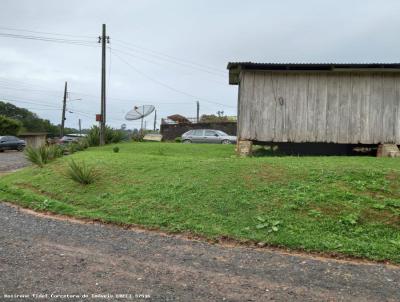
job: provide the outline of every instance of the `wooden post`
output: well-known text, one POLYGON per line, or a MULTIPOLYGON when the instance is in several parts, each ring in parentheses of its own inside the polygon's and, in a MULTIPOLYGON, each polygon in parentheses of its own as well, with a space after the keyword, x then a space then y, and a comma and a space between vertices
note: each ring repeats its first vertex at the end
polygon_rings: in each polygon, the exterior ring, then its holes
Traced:
POLYGON ((378 147, 377 153, 377 157, 400 157, 400 152, 396 144, 379 144, 378 147))
POLYGON ((237 145, 237 153, 239 156, 243 156, 243 157, 247 156, 251 156, 252 152, 252 146, 253 142, 248 140, 238 140, 237 145))

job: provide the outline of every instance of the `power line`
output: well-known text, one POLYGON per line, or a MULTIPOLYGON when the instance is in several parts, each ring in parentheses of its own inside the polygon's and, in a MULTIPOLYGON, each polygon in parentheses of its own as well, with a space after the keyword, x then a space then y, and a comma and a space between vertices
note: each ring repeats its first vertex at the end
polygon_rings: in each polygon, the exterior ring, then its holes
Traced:
POLYGON ((133 66, 119 55, 114 53, 114 55, 124 63, 135 71, 140 74, 144 77, 164 87, 181 94, 185 95, 194 99, 198 99, 203 101, 206 102, 216 104, 222 106, 235 108, 232 106, 220 103, 207 100, 191 94, 184 91, 182 91, 162 82, 150 76, 133 66))
POLYGON ((25 32, 34 33, 51 35, 60 36, 72 37, 89 38, 94 38, 92 37, 96 35, 89 36, 81 35, 65 34, 49 32, 37 31, 30 30, 24 29, 19 29, 8 27, 4 27, 0 26, 1 31, 2 30, 5 30, 21 32, 25 32))
MULTIPOLYGON (((122 54, 136 58, 150 63, 155 65, 160 66, 160 61, 156 61, 143 57, 136 55, 138 54, 133 54, 129 52, 123 51, 119 49, 113 48, 113 51, 118 52, 122 54)), ((207 70, 197 68, 186 65, 180 64, 176 62, 170 62, 168 63, 173 63, 184 67, 186 68, 188 67, 194 70, 208 73, 219 78, 225 78, 225 76, 220 75, 222 74, 217 74, 213 72, 211 72, 207 70)), ((227 85, 225 82, 214 79, 208 78, 210 80, 219 84, 221 84, 225 86, 227 85)))
POLYGON ((153 49, 146 48, 130 43, 121 40, 115 39, 112 40, 115 41, 119 44, 122 45, 129 45, 124 47, 135 51, 139 51, 136 49, 140 49, 143 52, 152 53, 157 56, 164 57, 171 59, 180 63, 183 63, 194 66, 197 66, 204 69, 213 70, 213 71, 219 73, 224 74, 226 73, 222 71, 213 67, 202 64, 197 63, 187 60, 180 58, 175 57, 161 52, 152 50, 153 49))
POLYGON ((34 40, 38 41, 51 42, 58 43, 75 45, 93 47, 98 47, 95 43, 94 41, 78 40, 65 39, 57 38, 52 38, 41 36, 35 36, 21 35, 15 34, 1 33, 0 31, 0 37, 10 38, 23 39, 34 40))
POLYGON ((0 97, 0 101, 23 103, 32 104, 41 106, 46 107, 53 108, 61 110, 62 109, 54 105, 47 104, 36 102, 32 102, 24 100, 20 100, 7 98, 0 97))

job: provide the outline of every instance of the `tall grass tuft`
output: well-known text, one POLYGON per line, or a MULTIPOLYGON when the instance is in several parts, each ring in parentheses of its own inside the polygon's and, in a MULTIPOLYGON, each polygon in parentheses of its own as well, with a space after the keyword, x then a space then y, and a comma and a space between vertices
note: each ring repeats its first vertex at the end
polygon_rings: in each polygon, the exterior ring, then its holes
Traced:
POLYGON ((64 152, 63 148, 59 145, 51 145, 47 147, 48 159, 48 160, 52 160, 63 156, 63 152, 64 152))
POLYGON ((95 181, 96 175, 94 168, 87 165, 85 162, 77 163, 73 160, 71 160, 68 165, 67 176, 76 182, 85 185, 93 183, 95 181))
POLYGON ((26 147, 24 152, 27 159, 27 160, 36 165, 40 167, 43 167, 45 163, 43 160, 42 153, 41 153, 39 148, 27 147, 26 147))
POLYGON ((42 167, 51 160, 55 159, 59 157, 63 156, 63 148, 57 145, 53 145, 49 146, 42 146, 37 148, 29 147, 25 148, 25 154, 27 159, 32 163, 40 167, 42 167))

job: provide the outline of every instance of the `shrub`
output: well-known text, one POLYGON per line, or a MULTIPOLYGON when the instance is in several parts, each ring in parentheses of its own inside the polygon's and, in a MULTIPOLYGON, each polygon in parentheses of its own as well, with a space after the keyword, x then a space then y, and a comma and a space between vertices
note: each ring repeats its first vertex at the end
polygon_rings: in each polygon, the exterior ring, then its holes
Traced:
POLYGON ((119 151, 119 147, 117 146, 116 145, 113 149, 114 154, 115 153, 118 153, 119 151))
POLYGON ((29 161, 34 164, 35 164, 40 167, 43 167, 44 164, 41 153, 40 154, 39 148, 26 147, 24 152, 27 159, 29 161))
POLYGON ((80 139, 79 143, 83 150, 88 148, 89 146, 89 144, 87 138, 85 138, 81 140, 80 139))
POLYGON ((89 146, 99 146, 100 141, 99 140, 100 130, 98 126, 93 126, 88 133, 86 137, 86 140, 89 146))
POLYGON ((144 140, 143 139, 144 136, 142 132, 139 131, 132 134, 132 140, 136 142, 140 142, 144 140))
MULTIPOLYGON (((123 140, 124 138, 124 133, 120 130, 114 129, 108 126, 106 126, 105 133, 105 142, 106 144, 113 143, 117 143, 123 140)), ((100 130, 98 126, 93 126, 88 133, 86 137, 86 140, 89 146, 99 146, 100 142, 99 135, 100 137, 100 130)))
POLYGON ((79 151, 78 148, 78 144, 74 142, 72 142, 68 144, 67 150, 69 154, 72 154, 78 151, 79 151))
POLYGON ((176 137, 175 140, 175 142, 180 143, 182 142, 182 138, 180 137, 176 137))
POLYGON ((27 159, 32 163, 38 165, 36 166, 42 167, 51 160, 62 156, 63 154, 63 148, 57 145, 53 145, 49 146, 42 146, 38 148, 29 147, 25 148, 25 154, 27 159))
POLYGON ((93 167, 88 166, 85 162, 81 162, 80 164, 77 163, 73 160, 71 160, 68 165, 67 176, 74 181, 84 185, 90 184, 94 182, 96 177, 95 171, 93 167))
POLYGON ((48 159, 50 160, 58 158, 62 156, 63 156, 63 152, 64 152, 63 148, 59 145, 51 145, 47 147, 48 159))

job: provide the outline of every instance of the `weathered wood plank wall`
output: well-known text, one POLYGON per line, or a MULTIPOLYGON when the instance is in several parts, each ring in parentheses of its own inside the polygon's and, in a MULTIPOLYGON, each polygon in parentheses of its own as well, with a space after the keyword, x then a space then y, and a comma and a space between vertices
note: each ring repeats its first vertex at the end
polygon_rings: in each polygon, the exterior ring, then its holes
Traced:
POLYGON ((240 76, 238 119, 238 135, 240 139, 267 142, 322 142, 355 144, 400 143, 400 74, 389 72, 281 72, 241 71, 240 76))

